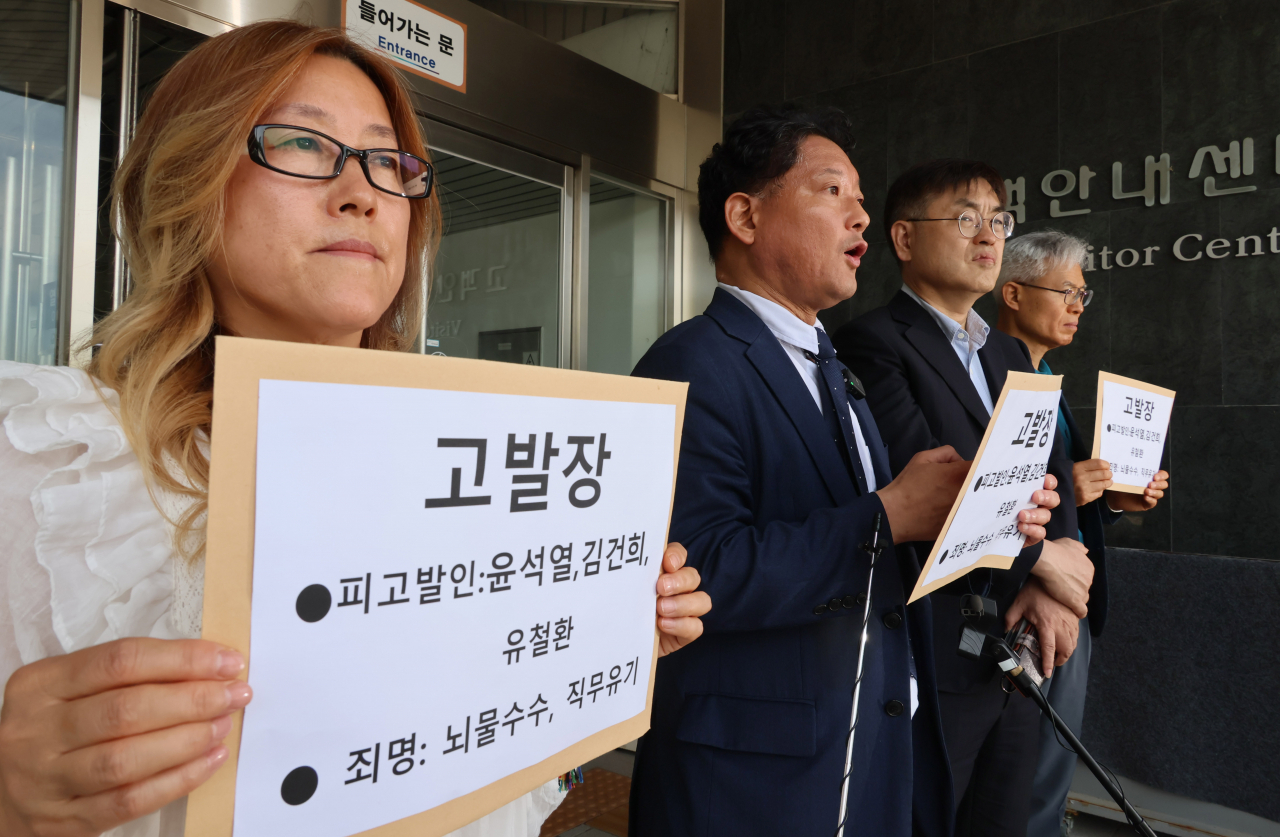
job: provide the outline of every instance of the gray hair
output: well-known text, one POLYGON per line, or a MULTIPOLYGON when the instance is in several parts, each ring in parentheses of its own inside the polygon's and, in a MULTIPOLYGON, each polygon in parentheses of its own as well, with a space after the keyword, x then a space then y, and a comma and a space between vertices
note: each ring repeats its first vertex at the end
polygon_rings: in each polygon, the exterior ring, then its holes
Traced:
POLYGON ((1078 265, 1084 269, 1088 255, 1088 245, 1084 240, 1057 230, 1047 229, 1024 234, 1011 239, 1004 248, 1002 267, 994 292, 998 301, 1002 297, 1001 290, 1008 281, 1035 282, 1051 271, 1069 265, 1078 265))

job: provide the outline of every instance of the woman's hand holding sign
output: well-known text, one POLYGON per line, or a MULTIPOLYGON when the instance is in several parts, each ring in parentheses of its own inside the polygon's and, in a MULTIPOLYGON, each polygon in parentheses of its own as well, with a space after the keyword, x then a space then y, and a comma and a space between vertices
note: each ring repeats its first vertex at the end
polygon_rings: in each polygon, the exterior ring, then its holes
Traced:
MULTIPOLYGON (((231 713, 243 708, 252 697, 248 684, 236 679, 245 666, 241 654, 207 641, 137 638, 120 640, 23 666, 7 681, 0 719, 0 832, 8 837, 35 835, 91 837, 156 810, 184 796, 208 779, 225 760, 228 752, 221 742, 231 727, 231 713)), ((686 565, 687 551, 679 544, 669 544, 663 555, 663 572, 657 583, 657 622, 662 656, 677 650, 702 635, 701 617, 711 610, 710 596, 699 590, 699 571, 686 565)))
POLYGON ((120 640, 32 663, 17 670, 7 682, 0 719, 0 833, 10 837, 53 835, 60 837, 93 837, 156 810, 184 796, 208 779, 228 757, 221 742, 231 728, 231 714, 247 705, 252 694, 248 684, 235 679, 245 667, 241 654, 207 641, 135 638, 120 640))
POLYGON ((700 575, 695 568, 686 566, 687 550, 679 543, 670 543, 664 552, 662 564, 663 572, 657 583, 657 626, 660 636, 660 657, 678 650, 702 635, 703 627, 700 617, 709 612, 712 606, 710 595, 697 589, 700 583, 700 575))

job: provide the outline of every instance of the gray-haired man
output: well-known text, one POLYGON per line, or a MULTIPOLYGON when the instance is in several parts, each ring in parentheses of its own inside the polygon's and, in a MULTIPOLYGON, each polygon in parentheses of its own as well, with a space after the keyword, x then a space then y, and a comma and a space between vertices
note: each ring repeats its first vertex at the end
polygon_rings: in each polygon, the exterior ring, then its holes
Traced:
MULTIPOLYGON (((995 291, 999 307, 998 329, 1025 342, 1038 373, 1051 374, 1044 357, 1049 350, 1072 343, 1081 317, 1093 294, 1082 275, 1088 246, 1080 239, 1052 229, 1022 235, 1007 242, 1001 271, 995 291)), ((1107 615, 1107 585, 1103 525, 1114 523, 1124 512, 1151 510, 1168 487, 1168 473, 1158 471, 1142 496, 1109 491, 1113 478, 1107 462, 1090 458, 1091 445, 1080 431, 1063 396, 1059 412, 1059 430, 1075 464, 1073 474, 1080 536, 1095 567, 1089 602, 1089 615, 1081 623, 1075 651, 1045 684, 1046 697, 1077 735, 1082 725, 1092 636, 1100 635, 1107 615)), ((1042 717, 1040 755, 1033 787, 1032 810, 1028 825, 1028 837, 1058 837, 1076 761, 1075 755, 1060 745, 1050 722, 1042 717)), ((1020 617, 1014 606, 1007 616, 1012 623, 1020 617)))

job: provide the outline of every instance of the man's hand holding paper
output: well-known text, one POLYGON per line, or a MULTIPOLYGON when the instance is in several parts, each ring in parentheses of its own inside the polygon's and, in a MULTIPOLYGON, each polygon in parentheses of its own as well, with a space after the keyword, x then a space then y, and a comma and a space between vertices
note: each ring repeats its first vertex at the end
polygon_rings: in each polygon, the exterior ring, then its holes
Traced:
POLYGON ((1046 474, 1044 480, 1044 488, 1033 492, 1031 501, 1036 507, 1018 512, 1018 530, 1027 536, 1022 548, 1033 546, 1044 540, 1047 535, 1046 527, 1050 520, 1052 511, 1060 502, 1060 495, 1056 492, 1057 478, 1052 474, 1046 474))
POLYGON ((1113 483, 1113 476, 1108 461, 1098 458, 1074 463, 1072 475, 1075 491, 1075 501, 1077 506, 1084 506, 1102 496, 1113 483))
MULTIPOLYGON (((895 480, 878 492, 896 542, 930 541, 936 538, 943 526, 972 463, 961 459, 950 445, 917 453, 895 480)), ((1051 511, 1060 502, 1055 490, 1058 480, 1051 474, 1045 474, 1044 489, 1033 492, 1032 501, 1037 507, 1021 511, 1018 516, 1018 528, 1027 538, 1024 548, 1045 539, 1045 525, 1049 522, 1051 511)))
POLYGON ((1096 458, 1075 463, 1073 474, 1077 506, 1083 506, 1104 496, 1107 507, 1116 512, 1128 511, 1139 512, 1151 510, 1164 495, 1169 486, 1169 473, 1164 470, 1157 470, 1140 495, 1110 490, 1115 481, 1110 463, 1100 458, 1096 458))
MULTIPOLYGON (((981 567, 1008 569, 1021 551, 1045 538, 1043 523, 1049 523, 1046 509, 1057 507, 1056 481, 1047 468, 1053 445, 1061 378, 1010 372, 962 488, 925 564, 910 600, 915 600, 981 567), (1036 484, 1046 485, 1045 489, 1031 489, 1036 484), (1051 500, 1041 492, 1052 491, 1051 500)), ((1073 605, 1082 603, 1071 582, 1078 580, 1081 571, 1066 555, 1049 546, 1050 560, 1038 573, 1073 605)))
POLYGON ((1109 508, 1118 512, 1138 512, 1149 511, 1155 507, 1158 501, 1164 497, 1164 492, 1169 489, 1170 473, 1164 470, 1158 470, 1141 494, 1111 491, 1106 492, 1106 502, 1109 508))

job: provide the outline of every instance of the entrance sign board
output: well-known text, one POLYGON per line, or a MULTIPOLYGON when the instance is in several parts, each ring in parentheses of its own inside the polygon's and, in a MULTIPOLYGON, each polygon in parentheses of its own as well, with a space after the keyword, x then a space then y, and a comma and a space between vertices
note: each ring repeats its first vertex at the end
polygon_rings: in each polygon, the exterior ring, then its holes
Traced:
POLYGON ((1113 476, 1111 490, 1142 494, 1160 466, 1176 392, 1137 380, 1099 371, 1096 417, 1092 457, 1104 459, 1109 463, 1113 476))
POLYGON ((1019 511, 1036 507, 1030 500, 1035 490, 1042 489, 1056 431, 1062 376, 1009 372, 978 451, 959 494, 923 568, 909 601, 913 602, 979 567, 1009 569, 1026 541, 1016 526, 1019 511))
POLYGON ((466 93, 467 27, 462 23, 410 0, 344 0, 342 8, 342 25, 351 37, 385 56, 399 67, 462 92, 466 93))
POLYGON ((455 830, 556 776, 647 731, 656 650, 654 590, 666 541, 687 385, 502 363, 218 337, 203 636, 247 652, 254 702, 228 740, 230 764, 189 799, 188 834, 209 837, 400 835, 432 837, 455 830))

